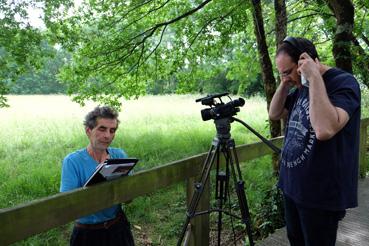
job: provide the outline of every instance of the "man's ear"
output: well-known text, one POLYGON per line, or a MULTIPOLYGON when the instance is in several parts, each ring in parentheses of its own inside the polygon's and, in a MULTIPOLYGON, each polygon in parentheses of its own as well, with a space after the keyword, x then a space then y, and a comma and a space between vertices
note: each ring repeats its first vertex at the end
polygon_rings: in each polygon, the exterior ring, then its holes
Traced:
POLYGON ((86 127, 85 130, 87 136, 90 136, 91 132, 91 129, 88 127, 86 127))

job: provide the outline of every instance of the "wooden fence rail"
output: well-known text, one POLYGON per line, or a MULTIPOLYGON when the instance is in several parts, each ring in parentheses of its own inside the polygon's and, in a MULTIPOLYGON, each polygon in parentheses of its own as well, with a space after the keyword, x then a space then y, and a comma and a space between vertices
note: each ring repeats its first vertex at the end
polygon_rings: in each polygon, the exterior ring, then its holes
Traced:
MULTIPOLYGON (((187 202, 193 192, 193 182, 201 172, 206 153, 189 158, 174 162, 148 170, 138 172, 131 176, 121 179, 111 181, 87 188, 82 188, 36 200, 10 208, 0 209, 0 245, 7 245, 27 238, 31 236, 70 222, 80 217, 94 212, 110 206, 113 204, 123 203, 140 196, 146 195, 179 182, 187 181, 187 202)), ((268 146, 260 142, 250 144, 237 146, 237 154, 241 163, 250 160, 272 153, 268 146)), ((208 225, 208 218, 206 216, 197 216, 191 223, 191 234, 190 241, 192 245, 203 245, 204 241, 209 240, 203 235, 209 234, 208 225)), ((360 170, 362 175, 367 171, 364 164, 367 145, 367 131, 369 123, 369 119, 364 119, 361 123, 361 141, 360 156, 361 166, 360 170)), ((283 138, 271 139, 275 145, 281 146, 283 138)), ((209 197, 205 195, 202 202, 199 206, 207 206, 209 197)))

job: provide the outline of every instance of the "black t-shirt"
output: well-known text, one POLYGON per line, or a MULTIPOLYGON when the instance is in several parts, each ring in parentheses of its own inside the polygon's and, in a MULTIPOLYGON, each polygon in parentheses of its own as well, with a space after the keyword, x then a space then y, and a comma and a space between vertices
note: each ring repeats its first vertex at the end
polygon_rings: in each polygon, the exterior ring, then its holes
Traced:
POLYGON ((324 73, 323 78, 330 101, 336 107, 341 108, 347 112, 350 118, 347 124, 331 139, 324 141, 317 140, 314 130, 311 126, 309 112, 309 87, 304 87, 297 89, 288 96, 285 106, 289 112, 284 143, 280 163, 280 178, 278 184, 285 194, 296 202, 306 207, 334 210, 341 210, 357 206, 357 193, 360 128, 360 88, 355 78, 350 74, 336 68, 333 68, 324 73))

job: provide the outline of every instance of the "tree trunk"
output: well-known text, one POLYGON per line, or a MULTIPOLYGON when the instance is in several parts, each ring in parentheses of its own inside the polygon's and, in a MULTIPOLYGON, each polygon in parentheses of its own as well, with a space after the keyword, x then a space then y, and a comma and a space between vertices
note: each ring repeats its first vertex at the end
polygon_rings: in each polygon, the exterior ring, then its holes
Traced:
MULTIPOLYGON (((271 60, 268 52, 268 48, 265 36, 264 23, 263 19, 261 6, 260 1, 253 0, 253 14, 254 30, 256 37, 260 63, 262 70, 262 77, 264 84, 264 88, 267 101, 267 109, 269 110, 270 103, 274 93, 276 89, 276 82, 273 73, 273 69, 271 60)), ((279 136, 281 131, 280 122, 278 121, 270 121, 270 132, 272 137, 279 136)), ((278 166, 273 163, 273 168, 276 174, 278 172, 278 166)))
POLYGON ((360 44, 360 43, 354 35, 353 34, 353 39, 352 41, 354 45, 353 54, 354 59, 353 62, 355 67, 359 67, 361 71, 360 70, 361 79, 362 83, 366 85, 369 89, 369 57, 365 50, 364 49, 360 44))
MULTIPOLYGON (((287 35, 287 14, 285 0, 274 0, 274 5, 276 21, 275 25, 276 35, 276 49, 278 49, 278 46, 282 43, 284 39, 287 35)), ((274 172, 276 176, 279 174, 279 154, 274 153, 272 156, 272 160, 274 169, 274 172)), ((272 121, 273 123, 271 124, 279 125, 279 131, 278 135, 280 135, 284 133, 284 129, 286 124, 286 119, 282 119, 281 121, 272 121)), ((279 85, 280 82, 280 77, 277 77, 277 81, 279 85)))
POLYGON ((352 73, 352 58, 350 49, 352 37, 352 33, 354 22, 354 7, 351 0, 326 0, 330 8, 334 14, 336 18, 336 28, 335 37, 333 43, 333 53, 337 67, 352 73))
POLYGON ((285 0, 274 0, 274 4, 276 20, 275 26, 276 32, 276 44, 277 48, 282 43, 284 39, 287 35, 287 14, 285 0))

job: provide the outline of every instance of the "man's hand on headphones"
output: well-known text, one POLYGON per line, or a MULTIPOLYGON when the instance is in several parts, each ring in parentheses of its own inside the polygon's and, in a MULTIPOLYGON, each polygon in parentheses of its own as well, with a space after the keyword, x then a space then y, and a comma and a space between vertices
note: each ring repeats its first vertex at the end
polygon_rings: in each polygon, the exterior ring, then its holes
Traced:
POLYGON ((305 52, 301 54, 298 63, 298 67, 297 72, 301 75, 305 77, 306 79, 310 81, 312 77, 312 76, 319 75, 320 75, 320 67, 321 65, 317 57, 315 60, 315 61, 310 57, 308 53, 305 52))

